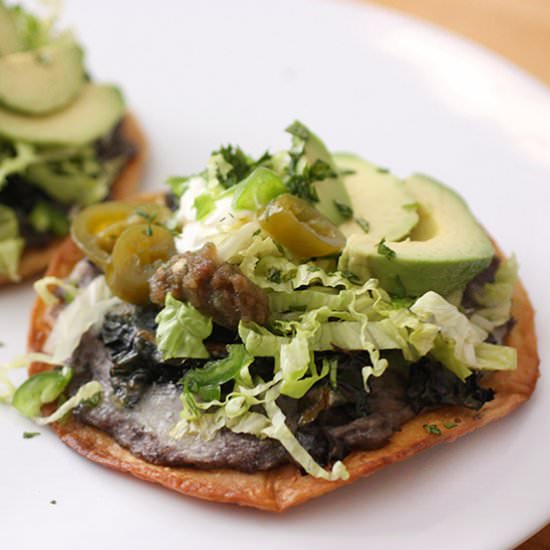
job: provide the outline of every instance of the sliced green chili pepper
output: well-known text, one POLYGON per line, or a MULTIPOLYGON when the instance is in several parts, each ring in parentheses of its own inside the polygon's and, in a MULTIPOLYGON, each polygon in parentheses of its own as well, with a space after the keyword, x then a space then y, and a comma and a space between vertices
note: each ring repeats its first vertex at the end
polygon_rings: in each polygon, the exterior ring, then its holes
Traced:
POLYGON ((252 172, 248 177, 236 186, 233 201, 233 205, 236 210, 250 210, 254 211, 268 204, 274 198, 288 191, 281 178, 274 172, 264 167, 259 167, 252 172))
POLYGON ((182 380, 183 384, 193 393, 198 393, 204 401, 209 401, 215 399, 219 399, 221 391, 220 386, 224 383, 233 379, 239 374, 241 367, 252 364, 253 358, 246 350, 243 344, 228 345, 229 355, 222 359, 207 362, 203 367, 191 370, 186 373, 182 380))
POLYGON ((62 369, 38 373, 26 380, 15 392, 12 403, 15 408, 23 415, 29 418, 39 416, 42 405, 55 401, 63 392, 72 378, 73 373, 72 369, 67 366, 62 369))

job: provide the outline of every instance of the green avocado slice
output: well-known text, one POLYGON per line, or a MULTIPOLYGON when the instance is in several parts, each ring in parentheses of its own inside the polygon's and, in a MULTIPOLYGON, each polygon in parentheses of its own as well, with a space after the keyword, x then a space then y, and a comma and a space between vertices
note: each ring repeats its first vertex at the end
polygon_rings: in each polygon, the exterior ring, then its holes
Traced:
POLYGON ((0 2, 0 56, 2 56, 23 50, 24 48, 24 43, 17 30, 15 22, 8 9, 1 0, 0 2))
POLYGON ((13 53, 0 58, 0 102, 10 109, 30 114, 44 114, 62 108, 73 100, 79 93, 84 83, 83 53, 80 47, 70 40, 60 39, 54 43, 32 51, 13 53))
POLYGON ((40 145, 81 145, 89 143, 108 133, 122 117, 124 112, 124 101, 118 88, 106 85, 85 84, 79 96, 63 110, 41 116, 29 116, 13 112, 0 107, 0 134, 11 141, 24 141, 40 145))
POLYGON ((489 265, 494 254, 494 250, 487 236, 473 216, 463 199, 456 193, 441 183, 424 175, 414 175, 405 181, 406 188, 414 197, 419 206, 420 219, 409 238, 403 241, 380 243, 366 235, 351 235, 341 259, 342 268, 363 276, 377 277, 384 289, 399 295, 419 296, 431 289, 444 296, 455 290, 462 288, 474 277, 489 265))
POLYGON ((402 181, 392 175, 387 171, 372 164, 353 154, 335 154, 334 159, 339 170, 345 186, 350 197, 353 208, 353 218, 340 226, 340 230, 348 237, 356 233, 367 234, 373 239, 379 240, 384 237, 387 241, 399 241, 408 235, 419 220, 415 198, 402 181))

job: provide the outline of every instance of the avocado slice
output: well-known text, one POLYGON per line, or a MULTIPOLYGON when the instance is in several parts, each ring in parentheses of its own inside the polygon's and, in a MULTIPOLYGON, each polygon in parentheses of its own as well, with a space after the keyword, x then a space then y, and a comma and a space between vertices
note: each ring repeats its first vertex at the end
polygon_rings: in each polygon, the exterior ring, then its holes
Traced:
POLYGON ((399 241, 408 235, 419 220, 417 209, 416 199, 401 180, 392 175, 386 170, 372 164, 353 154, 335 154, 334 159, 338 169, 343 174, 341 177, 349 195, 353 206, 354 217, 340 226, 340 230, 348 237, 356 233, 362 234, 366 233, 373 239, 379 240, 384 237, 387 241, 399 241))
POLYGON ((53 43, 36 50, 9 54, 0 58, 0 102, 8 108, 28 114, 44 114, 64 107, 78 95, 84 83, 85 76, 83 62, 83 53, 80 47, 72 41, 65 39, 60 39, 53 43))
POLYGON ((297 133, 293 134, 293 139, 294 145, 304 142, 304 156, 310 166, 314 165, 315 161, 321 161, 327 164, 331 170, 336 175, 313 183, 314 187, 319 199, 314 206, 334 224, 338 226, 350 217, 344 214, 346 207, 351 208, 351 200, 347 191, 341 179, 338 175, 338 171, 332 156, 320 138, 299 122, 296 122, 287 130, 293 133, 292 127, 297 128, 297 133))
POLYGON ((9 9, 0 0, 0 56, 2 56, 23 50, 24 48, 24 42, 19 34, 14 20, 10 13, 9 9))
POLYGON ((438 181, 422 175, 415 175, 405 180, 405 186, 419 204, 418 210, 420 218, 409 239, 399 242, 380 243, 366 235, 351 235, 341 259, 342 268, 363 276, 377 277, 384 289, 399 295, 419 296, 431 289, 444 296, 455 290, 462 288, 475 276, 489 265, 494 254, 493 248, 487 236, 475 219, 463 199, 456 193, 438 181))
POLYGON ((124 103, 121 93, 116 87, 104 85, 85 84, 79 96, 63 110, 41 116, 29 116, 15 113, 0 107, 0 135, 14 141, 24 141, 41 145, 80 145, 89 143, 108 133, 122 117, 124 112, 124 103))

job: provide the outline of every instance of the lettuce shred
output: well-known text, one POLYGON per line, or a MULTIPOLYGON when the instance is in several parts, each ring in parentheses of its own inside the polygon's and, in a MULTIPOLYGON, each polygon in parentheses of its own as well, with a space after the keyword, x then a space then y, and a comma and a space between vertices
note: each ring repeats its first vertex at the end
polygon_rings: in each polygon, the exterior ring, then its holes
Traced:
POLYGON ((195 358, 208 358, 209 354, 203 342, 211 333, 213 327, 211 319, 204 316, 189 304, 176 300, 171 294, 167 294, 164 307, 157 316, 156 321, 158 325, 156 332, 157 347, 162 353, 164 358, 190 357, 195 358))
POLYGON ((5 276, 12 281, 16 282, 20 279, 19 274, 19 263, 24 246, 24 242, 22 238, 16 237, 15 238, 11 238, 0 241, 0 274, 5 276))
POLYGON ((79 388, 77 392, 54 411, 51 415, 44 417, 37 417, 33 419, 38 425, 44 425, 59 421, 68 413, 82 403, 90 401, 94 404, 96 404, 96 399, 102 396, 103 390, 103 386, 98 381, 90 381, 79 388))
POLYGON ((116 304, 121 301, 113 296, 103 276, 98 276, 88 285, 81 290, 74 298, 59 314, 44 347, 45 352, 51 355, 53 364, 61 364, 70 357, 79 344, 83 335, 90 330, 96 332, 100 330, 105 314, 116 304))
POLYGON ((492 332, 495 328, 505 325, 511 317, 512 300, 514 291, 517 281, 518 271, 517 259, 513 256, 501 262, 495 274, 495 282, 487 283, 475 293, 475 300, 479 306, 470 318, 471 322, 488 332, 492 332))
POLYGON ((78 291, 76 286, 60 278, 52 276, 46 276, 35 282, 33 286, 36 293, 44 303, 47 306, 51 306, 60 302, 60 298, 53 292, 50 287, 59 288, 66 294, 68 303, 76 296, 78 291))

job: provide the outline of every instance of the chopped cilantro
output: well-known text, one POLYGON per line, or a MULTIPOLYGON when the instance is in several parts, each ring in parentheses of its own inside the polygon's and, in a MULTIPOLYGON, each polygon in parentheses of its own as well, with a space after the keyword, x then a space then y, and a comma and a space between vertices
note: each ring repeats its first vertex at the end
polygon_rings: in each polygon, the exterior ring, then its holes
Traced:
POLYGON ((338 174, 341 176, 353 175, 356 174, 356 171, 351 169, 343 169, 339 170, 338 174))
POLYGON ((101 392, 94 394, 93 396, 88 399, 84 400, 80 403, 80 406, 84 407, 88 407, 92 408, 98 406, 101 402, 103 397, 101 392))
POLYGON ((427 433, 429 433, 433 435, 439 436, 443 435, 439 427, 435 424, 424 424, 423 427, 427 433))
POLYGON ((277 241, 273 241, 278 251, 284 256, 285 254, 283 246, 278 242, 277 241))
POLYGON ((228 145, 226 146, 221 146, 219 150, 212 152, 213 156, 217 154, 221 155, 225 162, 231 166, 228 172, 224 175, 218 171, 217 178, 221 185, 226 188, 230 188, 248 176, 255 168, 271 159, 271 155, 267 151, 258 159, 254 161, 237 146, 228 145))
POLYGON ((315 272, 320 271, 320 267, 317 266, 312 264, 307 264, 307 271, 310 272, 315 272))
POLYGON ((312 181, 308 180, 301 175, 296 174, 296 175, 290 177, 286 184, 291 194, 292 194, 312 203, 320 201, 317 192, 313 186, 312 181))
POLYGON ((337 175, 331 166, 326 162, 318 158, 309 168, 309 172, 308 177, 313 181, 321 181, 325 179, 338 176, 337 175))
POLYGON ((247 176, 250 172, 250 164, 247 155, 242 151, 240 147, 233 147, 231 144, 226 146, 221 146, 219 150, 214 152, 213 154, 220 154, 223 158, 231 167, 231 168, 225 177, 220 173, 218 172, 217 177, 223 187, 228 188, 236 184, 247 176))
POLYGON ((353 217, 353 211, 352 207, 344 203, 334 200, 334 204, 336 208, 340 214, 344 219, 349 219, 353 217))
POLYGON ((157 217, 157 213, 150 213, 140 209, 139 209, 137 210, 136 211, 136 215, 140 217, 150 224, 154 223, 155 222, 157 217))
POLYGON ((278 284, 281 283, 282 279, 282 274, 280 269, 274 268, 273 267, 268 269, 266 277, 270 282, 278 284))
POLYGON ((366 233, 368 233, 370 226, 369 222, 366 219, 362 218, 356 218, 355 221, 360 228, 366 233))
POLYGON ((144 231, 144 233, 147 237, 151 237, 153 233, 152 226, 155 222, 157 218, 157 213, 149 213, 142 210, 136 210, 136 214, 147 222, 147 225, 144 231))
POLYGON ((23 438, 26 439, 31 439, 33 438, 41 435, 40 432, 23 432, 23 438))
POLYGON ((383 239, 378 243, 377 248, 377 252, 381 255, 385 257, 390 260, 394 258, 396 255, 395 251, 388 247, 385 243, 385 238, 381 238, 383 239))
POLYGON ((305 141, 309 140, 310 132, 307 127, 297 120, 295 120, 292 124, 285 129, 286 132, 305 141))
POLYGON ((447 429, 452 429, 456 427, 457 425, 457 423, 453 422, 447 422, 442 425, 447 429))
POLYGON ((289 177, 286 182, 286 184, 291 194, 293 194, 310 202, 318 202, 319 198, 316 190, 313 184, 317 181, 321 181, 328 178, 337 176, 329 164, 324 161, 317 159, 311 166, 307 165, 303 168, 302 173, 298 172, 298 162, 302 154, 291 153, 291 162, 289 168, 289 177))
POLYGON ((256 229, 252 235, 253 237, 257 236, 261 233, 261 229, 259 227, 257 230, 256 229))
POLYGON ((355 273, 348 271, 341 271, 341 275, 353 284, 360 285, 361 281, 359 277, 355 273))
POLYGON ((384 167, 378 167, 376 168, 377 172, 384 174, 389 173, 389 169, 388 169, 384 167))
POLYGON ((419 207, 419 203, 418 202, 414 202, 412 203, 404 204, 402 207, 403 209, 408 210, 415 210, 419 207))

